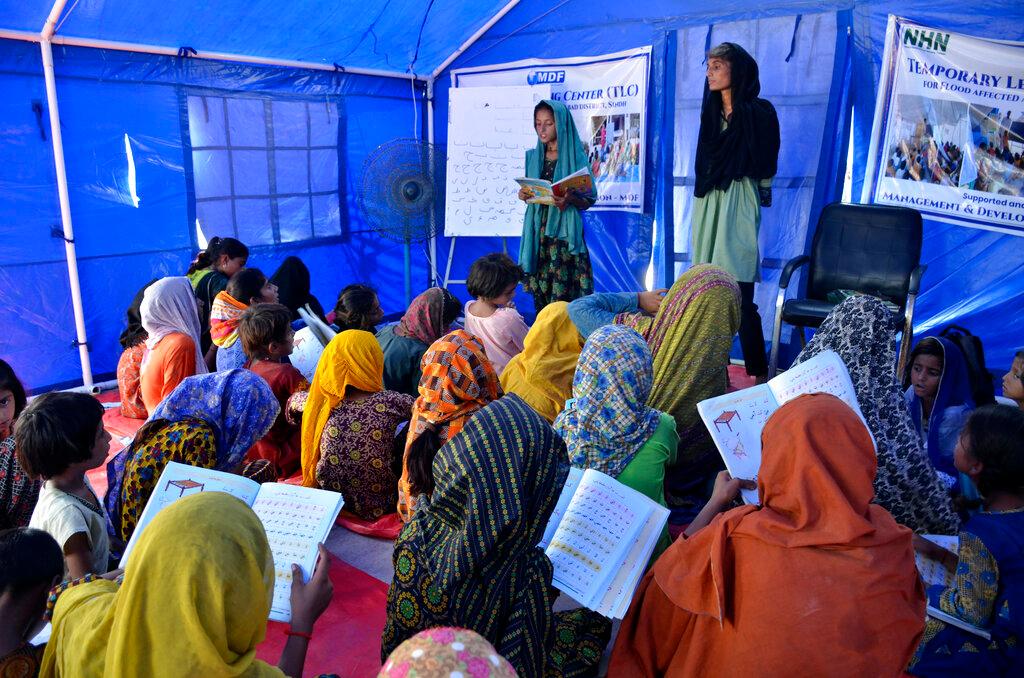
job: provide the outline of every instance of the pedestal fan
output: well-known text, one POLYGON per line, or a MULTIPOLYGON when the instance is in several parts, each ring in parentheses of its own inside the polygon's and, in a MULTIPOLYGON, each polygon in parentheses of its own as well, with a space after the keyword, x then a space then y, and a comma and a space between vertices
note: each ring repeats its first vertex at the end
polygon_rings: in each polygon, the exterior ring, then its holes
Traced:
POLYGON ((412 296, 411 267, 411 248, 413 244, 427 242, 436 234, 435 206, 443 184, 445 155, 428 143, 413 138, 399 138, 381 145, 370 154, 364 162, 358 204, 369 226, 385 238, 404 244, 405 301, 407 306, 412 296))

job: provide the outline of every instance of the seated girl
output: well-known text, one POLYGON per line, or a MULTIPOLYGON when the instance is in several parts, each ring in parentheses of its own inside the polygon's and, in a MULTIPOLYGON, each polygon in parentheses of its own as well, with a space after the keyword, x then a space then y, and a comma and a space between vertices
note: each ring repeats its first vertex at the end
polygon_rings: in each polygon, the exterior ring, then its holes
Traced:
POLYGON ((1016 353, 1010 369, 1002 378, 1002 397, 1012 402, 1012 404, 1020 409, 1024 410, 1024 349, 1016 353))
POLYGON ((210 315, 216 295, 225 290, 231 277, 246 266, 249 254, 248 248, 241 242, 233 238, 212 237, 204 251, 199 252, 196 258, 191 264, 186 274, 194 292, 201 331, 200 349, 210 372, 215 369, 214 355, 211 350, 212 342, 210 334, 210 315))
POLYGON ((108 676, 229 676, 301 678, 313 625, 330 603, 334 589, 328 576, 329 553, 320 545, 320 560, 309 582, 304 584, 299 566, 292 565, 290 633, 276 668, 256 659, 256 646, 265 636, 275 575, 274 562, 263 525, 249 507, 227 493, 207 492, 187 496, 159 512, 141 535, 121 584, 102 578, 60 587, 52 609, 53 633, 43 655, 41 677, 98 678, 108 676))
POLYGON ((399 481, 398 514, 407 522, 412 516, 420 490, 410 484, 410 464, 421 465, 421 478, 426 476, 438 450, 460 431, 476 412, 502 394, 498 378, 479 340, 464 330, 456 330, 435 341, 422 357, 419 395, 414 404, 403 453, 401 477, 399 481))
POLYGON ((210 333, 214 348, 210 349, 216 352, 216 370, 220 371, 241 368, 247 360, 243 347, 238 341, 237 329, 240 318, 245 309, 254 304, 265 303, 278 303, 277 287, 268 281, 266 277, 259 269, 250 268, 241 270, 231 277, 225 290, 216 295, 210 315, 210 333))
POLYGON ((21 466, 17 458, 14 430, 15 421, 27 405, 26 393, 23 386, 8 363, 0 359, 0 529, 23 527, 28 525, 38 498, 41 482, 37 479, 31 478, 21 466))
MULTIPOLYGON (((115 456, 107 465, 108 490, 104 502, 108 516, 110 536, 127 544, 165 465, 171 461, 227 472, 238 472, 248 449, 269 430, 280 409, 273 392, 263 379, 248 371, 240 369, 188 377, 153 411, 130 445, 115 456)), ((260 480, 273 478, 258 475, 252 470, 246 474, 260 480)))
POLYGON ((909 367, 904 380, 906 405, 931 461, 949 487, 959 487, 958 474, 954 466, 953 453, 961 430, 974 405, 966 363, 961 351, 954 343, 944 337, 928 337, 920 341, 914 348, 908 361, 909 367))
POLYGON ((924 625, 925 602, 915 567, 911 530, 899 525, 885 509, 872 503, 875 457, 870 434, 854 411, 833 395, 805 395, 783 405, 769 419, 762 432, 763 450, 757 485, 760 506, 746 505, 728 510, 742 483, 721 472, 711 501, 685 533, 659 559, 643 579, 619 631, 607 674, 621 678, 660 676, 899 676, 914 651, 924 625))
POLYGON ((573 377, 582 347, 582 339, 567 312, 568 302, 556 301, 548 304, 537 316, 524 341, 524 350, 510 360, 501 376, 501 385, 506 393, 515 393, 552 424, 564 407, 566 401, 571 397, 573 377))
POLYGON ((384 355, 384 387, 389 390, 416 396, 420 378, 420 360, 432 343, 448 332, 460 309, 459 301, 446 289, 436 287, 427 290, 414 299, 398 324, 385 326, 376 334, 384 355))
POLYGON ((929 603, 943 612, 992 633, 990 641, 939 620, 929 618, 922 642, 908 671, 917 676, 946 675, 1007 676, 1024 675, 1024 616, 1024 430, 1024 412, 1004 404, 981 407, 969 416, 953 455, 956 469, 970 477, 982 496, 984 509, 970 518, 960 530, 958 554, 949 553, 924 539, 916 539, 915 546, 928 557, 953 564, 955 578, 951 587, 933 586, 928 592, 929 603))
MULTIPOLYGON (((599 470, 665 506, 664 488, 665 466, 674 463, 679 440, 673 418, 647 405, 652 385, 652 358, 647 344, 636 331, 618 325, 607 325, 593 332, 583 348, 573 382, 573 396, 555 422, 554 427, 566 443, 570 463, 577 468, 599 470)), ((671 543, 666 526, 651 558, 652 563, 671 543)))
POLYGON ((244 367, 266 380, 276 397, 281 409, 268 433, 253 446, 247 455, 248 459, 266 459, 273 465, 276 478, 290 477, 300 469, 301 439, 301 426, 288 422, 286 415, 287 400, 296 392, 308 390, 309 384, 303 375, 286 360, 292 351, 294 334, 291 325, 291 313, 281 304, 260 303, 252 305, 242 313, 238 328, 239 339, 249 360, 244 367))
POLYGON ((101 465, 106 458, 111 438, 102 425, 103 407, 95 398, 84 394, 64 392, 51 392, 34 399, 19 417, 15 435, 19 462, 27 473, 44 481, 29 526, 48 532, 62 548, 67 578, 78 578, 90 573, 106 573, 109 569, 109 542, 103 508, 85 476, 86 472, 101 465))
POLYGON ((200 349, 200 328, 195 298, 187 279, 182 277, 170 277, 159 280, 146 289, 140 309, 143 327, 149 336, 145 341, 147 349, 142 361, 140 372, 140 391, 147 412, 152 413, 164 398, 170 394, 187 377, 208 372, 207 366, 200 349))
POLYGON ((464 315, 466 330, 479 339, 499 376, 513 357, 523 351, 524 340, 530 328, 512 304, 516 289, 525 276, 521 268, 506 254, 494 253, 479 258, 472 264, 467 279, 467 290, 474 299, 466 303, 464 315))
POLYGON ((270 278, 270 282, 277 286, 279 302, 288 308, 292 316, 292 320, 299 320, 298 309, 308 305, 315 316, 326 322, 324 310, 317 298, 311 292, 311 278, 309 270, 301 259, 295 256, 288 256, 270 278))
POLYGON ((846 365, 863 415, 875 442, 878 468, 874 483, 876 502, 888 510, 898 522, 916 531, 939 534, 954 534, 959 526, 959 519, 953 509, 949 493, 930 462, 904 403, 901 388, 894 371, 897 326, 893 315, 881 300, 867 295, 857 295, 844 300, 834 308, 793 363, 799 364, 824 351, 835 351, 846 365))
MULTIPOLYGON (((693 266, 679 278, 660 301, 660 291, 637 297, 639 310, 619 313, 614 318, 615 323, 635 329, 647 342, 653 358, 653 382, 648 405, 673 417, 680 440, 676 461, 666 469, 665 491, 672 522, 678 524, 688 524, 707 500, 716 475, 722 467, 721 459, 696 410, 697 403, 705 399, 724 394, 727 388, 727 370, 733 339, 739 326, 739 290, 733 277, 721 268, 707 264, 693 266), (657 305, 653 318, 650 312, 657 305)), ((608 316, 607 311, 597 325, 606 324, 608 316)))
POLYGON ((611 631, 610 621, 586 609, 556 613, 552 611, 551 562, 537 545, 565 483, 569 467, 561 440, 548 424, 516 395, 507 395, 478 410, 436 454, 431 463, 410 463, 410 482, 424 495, 410 523, 402 530, 394 548, 394 578, 388 591, 386 621, 382 637, 382 660, 406 640, 426 628, 452 625, 478 632, 524 677, 594 675, 611 631))
POLYGON ((362 330, 376 333, 376 325, 382 321, 384 315, 376 292, 367 285, 357 283, 348 285, 340 292, 334 309, 327 319, 338 332, 353 329, 362 330))
POLYGON ((44 623, 43 618, 50 589, 61 582, 64 572, 64 560, 61 549, 52 536, 41 530, 26 528, 0 530, 0 619, 5 620, 0 626, 0 676, 7 678, 34 678, 38 673, 45 646, 30 645, 31 640, 37 635, 44 623))
POLYGON ((123 350, 117 366, 117 380, 121 414, 127 418, 144 419, 148 416, 142 397, 140 383, 140 375, 141 365, 146 349, 145 341, 148 336, 141 322, 141 306, 146 289, 155 282, 155 279, 138 291, 126 312, 127 320, 126 328, 121 334, 119 340, 123 350))
POLYGON ((287 405, 289 421, 302 427, 301 464, 303 485, 341 492, 345 500, 345 509, 366 520, 374 520, 392 511, 396 501, 397 481, 391 466, 393 446, 397 427, 409 419, 413 401, 410 395, 383 390, 383 353, 373 334, 360 330, 348 330, 337 335, 325 348, 309 391, 300 391, 290 398, 287 405))

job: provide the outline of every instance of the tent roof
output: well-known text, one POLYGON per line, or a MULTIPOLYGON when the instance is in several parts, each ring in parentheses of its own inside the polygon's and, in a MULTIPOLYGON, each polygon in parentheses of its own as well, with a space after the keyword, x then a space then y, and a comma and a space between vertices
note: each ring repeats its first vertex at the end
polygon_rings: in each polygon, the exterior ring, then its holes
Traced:
MULTIPOLYGON (((201 52, 216 52, 364 68, 429 75, 505 5, 508 0, 347 0, 343 2, 320 0, 285 2, 278 0, 220 0, 214 4, 197 0, 175 0, 171 2, 137 2, 129 0, 69 0, 58 23, 57 36, 134 43, 168 48, 191 47, 201 52)), ((54 0, 24 0, 0 4, 0 29, 40 33, 54 0)))

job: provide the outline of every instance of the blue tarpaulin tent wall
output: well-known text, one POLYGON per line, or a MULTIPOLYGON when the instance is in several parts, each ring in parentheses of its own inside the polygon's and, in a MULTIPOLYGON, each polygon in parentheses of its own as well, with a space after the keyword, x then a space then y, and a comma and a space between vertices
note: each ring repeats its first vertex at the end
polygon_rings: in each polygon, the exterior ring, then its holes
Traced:
MULTIPOLYGON (((888 14, 896 13, 945 30, 1002 40, 1024 40, 1024 6, 1008 0, 991 0, 964 6, 948 2, 781 2, 770 7, 747 0, 712 7, 692 0, 622 3, 603 0, 550 2, 369 0, 359 3, 184 2, 163 3, 71 1, 55 21, 54 68, 90 358, 97 380, 110 377, 117 363, 124 308, 140 286, 156 276, 182 274, 198 245, 197 218, 205 236, 236 233, 252 246, 251 264, 269 273, 289 254, 301 255, 313 273, 314 293, 329 307, 342 285, 359 279, 377 284, 385 312, 402 309, 402 248, 373 234, 355 204, 363 160, 377 145, 397 137, 429 137, 424 82, 407 79, 434 75, 433 130, 436 143, 445 144, 450 69, 523 59, 596 55, 644 45, 653 45, 648 121, 646 211, 642 215, 608 212, 586 216, 598 289, 637 289, 644 279, 653 234, 656 281, 662 285, 688 264, 688 219, 695 114, 705 46, 731 38, 746 45, 760 62, 766 95, 780 108, 784 136, 776 205, 765 213, 762 236, 765 279, 757 298, 767 319, 781 262, 805 248, 821 205, 840 196, 852 126, 852 197, 860 196, 888 14), (445 62, 502 9, 509 10, 452 62, 445 62), (184 46, 231 60, 173 56, 184 46), (107 40, 156 47, 124 52, 125 45, 77 46, 107 40), (262 58, 293 64, 265 65, 242 62, 262 58)), ((0 352, 34 390, 81 382, 64 242, 50 234, 62 226, 39 47, 17 32, 38 34, 52 8, 51 0, 29 0, 0 6, 0 164, 0 352)), ((1022 334, 1024 243, 1012 236, 927 221, 923 260, 929 267, 916 315, 919 335, 956 320, 984 338, 990 364, 1007 367, 1022 334)), ((503 246, 494 239, 459 239, 452 277, 463 277, 474 256, 503 246)), ((414 287, 428 283, 427 262, 418 253, 414 258, 414 287)), ((438 238, 438 269, 445 270, 449 242, 438 238)))

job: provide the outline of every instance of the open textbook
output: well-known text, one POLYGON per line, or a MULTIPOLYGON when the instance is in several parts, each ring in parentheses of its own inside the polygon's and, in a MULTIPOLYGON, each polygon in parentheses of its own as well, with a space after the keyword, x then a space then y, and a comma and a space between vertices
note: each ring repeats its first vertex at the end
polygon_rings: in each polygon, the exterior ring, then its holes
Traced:
POLYGON ((544 550, 554 567, 553 586, 583 605, 609 618, 623 618, 669 516, 669 511, 641 493, 598 471, 572 468, 545 531, 540 547, 544 550))
POLYGON ((312 384, 319 359, 325 347, 336 335, 334 329, 319 319, 307 305, 298 309, 299 316, 306 322, 306 326, 295 332, 293 351, 290 357, 290 363, 312 384))
MULTIPOLYGON (((916 562, 919 573, 926 588, 934 585, 951 586, 955 581, 955 573, 949 570, 940 562, 926 557, 919 553, 915 553, 916 562)), ((958 536, 923 534, 922 537, 943 548, 954 553, 958 553, 959 543, 958 536)))
POLYGON ((273 556, 275 568, 274 589, 270 620, 290 622, 291 563, 300 565, 305 581, 309 580, 318 558, 318 544, 326 539, 344 503, 341 493, 278 483, 260 484, 238 475, 173 462, 169 462, 162 473, 123 555, 120 566, 125 567, 135 544, 145 528, 162 509, 180 499, 198 493, 216 491, 229 493, 251 507, 264 526, 273 556))
MULTIPOLYGON (((815 393, 828 393, 836 396, 848 405, 863 419, 847 369, 841 358, 834 351, 825 351, 777 376, 765 384, 705 400, 697 405, 698 412, 709 431, 731 475, 736 478, 756 480, 761 461, 761 432, 768 418, 783 404, 801 395, 815 393)), ((744 500, 752 505, 758 503, 757 489, 742 491, 744 500)))
POLYGON ((586 194, 591 192, 593 188, 593 180, 588 168, 583 168, 553 184, 547 180, 522 177, 516 179, 520 186, 531 192, 532 196, 526 201, 529 203, 549 205, 554 205, 554 196, 563 197, 571 190, 586 194))

